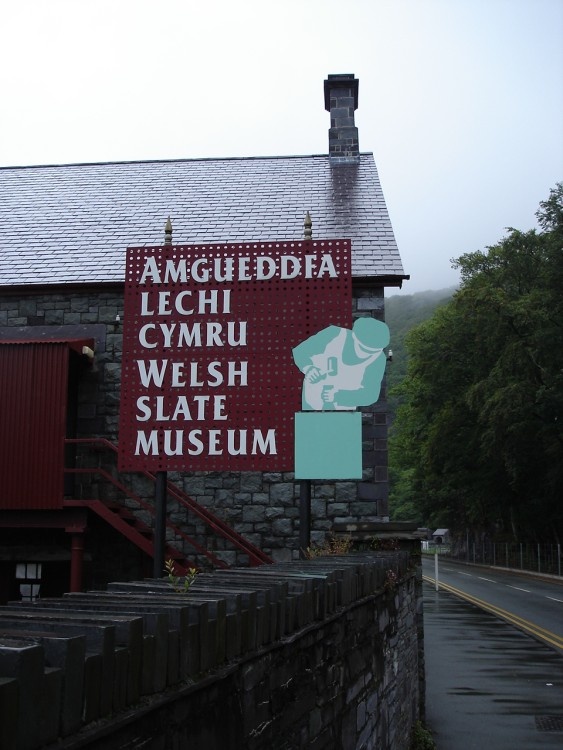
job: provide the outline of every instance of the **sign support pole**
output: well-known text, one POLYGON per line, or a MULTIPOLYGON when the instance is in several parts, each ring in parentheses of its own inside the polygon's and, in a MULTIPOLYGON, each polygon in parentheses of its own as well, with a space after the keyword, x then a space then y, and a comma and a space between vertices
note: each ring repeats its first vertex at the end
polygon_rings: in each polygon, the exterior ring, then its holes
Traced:
POLYGON ((154 555, 153 578, 162 578, 164 574, 165 554, 166 518, 167 514, 166 510, 167 500, 167 471, 156 472, 155 499, 156 512, 155 519, 154 548, 154 555))
MULTIPOLYGON (((167 471, 156 471, 155 496, 155 520, 154 543, 153 572, 153 579, 162 578, 164 574, 165 558, 165 550, 167 507, 167 471)), ((172 245, 172 224, 169 216, 165 226, 165 234, 164 245, 172 245)))
MULTIPOLYGON (((310 539, 311 519, 311 480, 305 479, 300 482, 300 524, 299 539, 300 557, 306 560, 308 551, 311 545, 310 539)), ((304 240, 312 240, 312 220, 309 212, 307 210, 304 221, 304 240)))
POLYGON ((307 557, 307 552, 310 547, 311 507, 311 480, 300 480, 300 503, 299 507, 300 515, 299 537, 300 555, 303 560, 307 557))

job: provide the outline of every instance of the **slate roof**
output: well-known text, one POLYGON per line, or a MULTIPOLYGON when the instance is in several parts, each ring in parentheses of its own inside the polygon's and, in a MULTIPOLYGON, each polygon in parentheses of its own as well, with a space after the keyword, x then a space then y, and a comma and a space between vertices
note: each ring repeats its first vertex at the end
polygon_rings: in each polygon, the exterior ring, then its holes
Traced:
POLYGON ((0 168, 0 286, 118 282, 124 281, 125 250, 128 246, 163 245, 166 217, 172 218, 174 244, 302 239, 305 211, 311 211, 314 239, 352 238, 354 277, 398 277, 384 280, 389 284, 398 284, 404 273, 372 154, 362 154, 358 164, 331 165, 328 156, 309 156, 151 161, 0 168))

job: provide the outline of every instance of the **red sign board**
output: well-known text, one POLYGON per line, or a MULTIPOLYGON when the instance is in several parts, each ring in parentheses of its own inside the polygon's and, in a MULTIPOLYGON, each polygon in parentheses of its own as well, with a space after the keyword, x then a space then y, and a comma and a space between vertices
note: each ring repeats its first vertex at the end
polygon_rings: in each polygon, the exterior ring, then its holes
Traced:
POLYGON ((128 248, 127 254, 119 447, 120 470, 181 471, 292 471, 294 459, 294 414, 301 409, 302 374, 292 360, 292 349, 309 336, 330 324, 351 327, 351 249, 349 240, 310 241, 128 248))

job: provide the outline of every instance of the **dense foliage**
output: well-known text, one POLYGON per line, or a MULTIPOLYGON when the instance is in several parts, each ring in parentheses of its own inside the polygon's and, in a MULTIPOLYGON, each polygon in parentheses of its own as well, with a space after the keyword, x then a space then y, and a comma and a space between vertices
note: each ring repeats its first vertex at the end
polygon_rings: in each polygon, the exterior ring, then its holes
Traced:
POLYGON ((407 367, 407 354, 405 344, 405 338, 412 328, 425 321, 433 315, 438 306, 444 304, 452 298, 455 288, 436 290, 430 290, 409 295, 397 295, 389 297, 385 304, 385 319, 391 332, 391 346, 393 357, 386 370, 386 380, 388 392, 388 404, 392 418, 396 412, 400 400, 396 394, 396 388, 405 378, 407 367))
POLYGON ((487 531, 492 533, 560 541, 563 531, 563 186, 558 184, 536 214, 541 231, 522 232, 511 228, 507 237, 486 250, 463 255, 454 262, 461 274, 461 286, 448 304, 439 307, 431 319, 411 331, 407 338, 409 358, 407 374, 399 390, 402 400, 390 442, 391 464, 396 474, 391 503, 429 525, 487 531))

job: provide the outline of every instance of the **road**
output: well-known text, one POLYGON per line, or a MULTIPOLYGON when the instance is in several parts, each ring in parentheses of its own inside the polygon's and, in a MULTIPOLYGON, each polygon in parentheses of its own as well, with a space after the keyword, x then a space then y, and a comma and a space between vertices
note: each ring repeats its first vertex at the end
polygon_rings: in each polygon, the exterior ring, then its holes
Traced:
MULTIPOLYGON (((438 577, 439 587, 456 595, 507 621, 563 654, 563 582, 554 581, 487 568, 459 564, 439 557, 438 568, 438 577)), ((435 556, 423 556, 423 574, 426 581, 435 584, 435 556)))
POLYGON ((439 591, 434 590, 434 557, 423 560, 424 579, 424 630, 426 685, 426 724, 432 732, 439 750, 542 750, 563 748, 563 585, 488 568, 461 565, 439 559, 439 591))

